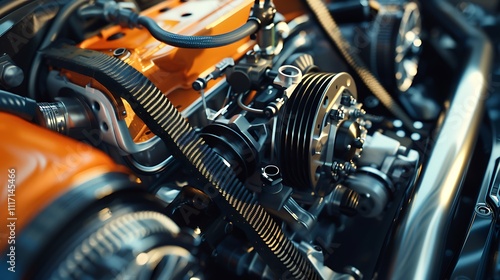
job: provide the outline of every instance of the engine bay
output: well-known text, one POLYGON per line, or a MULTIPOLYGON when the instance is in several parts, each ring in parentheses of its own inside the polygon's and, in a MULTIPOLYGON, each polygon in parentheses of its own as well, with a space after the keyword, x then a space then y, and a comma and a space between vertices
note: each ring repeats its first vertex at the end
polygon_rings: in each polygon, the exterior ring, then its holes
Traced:
POLYGON ((0 234, 1 279, 434 279, 495 279, 499 278, 497 212, 500 195, 496 177, 498 108, 496 37, 500 20, 497 4, 474 2, 384 0, 376 1, 195 0, 75 1, 0 1, 0 89, 1 179, 7 183, 0 202, 0 220, 7 221, 7 230, 0 234))

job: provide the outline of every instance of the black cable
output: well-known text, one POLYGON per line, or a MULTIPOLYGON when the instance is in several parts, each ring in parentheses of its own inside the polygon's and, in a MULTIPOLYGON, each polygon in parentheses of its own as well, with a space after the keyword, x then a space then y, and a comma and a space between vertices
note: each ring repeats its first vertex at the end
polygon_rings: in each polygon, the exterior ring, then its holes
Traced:
POLYGON ((160 41, 173 46, 181 48, 196 48, 201 49, 225 46, 236 42, 257 32, 261 26, 267 26, 273 23, 276 10, 269 0, 265 1, 262 7, 260 1, 256 0, 250 14, 247 22, 235 30, 223 34, 208 36, 188 36, 171 33, 161 28, 154 19, 145 16, 141 16, 132 10, 123 8, 115 2, 111 1, 103 6, 103 15, 106 20, 125 26, 132 28, 142 26, 148 30, 154 38, 160 41))
POLYGON ((265 113, 264 110, 260 109, 253 108, 248 106, 243 103, 243 100, 244 94, 240 94, 237 98, 237 103, 240 108, 250 113, 260 114, 264 114, 265 113))
POLYGON ((87 8, 83 8, 79 10, 78 15, 81 19, 93 18, 97 17, 98 18, 103 16, 103 9, 99 7, 94 6, 90 6, 87 8))
POLYGON ((306 4, 318 21, 321 27, 335 46, 339 51, 341 55, 348 64, 354 70, 361 80, 366 86, 394 116, 402 121, 404 126, 411 131, 415 131, 412 120, 402 108, 397 103, 366 66, 362 60, 355 52, 343 37, 340 29, 331 15, 325 3, 321 0, 305 0, 306 4))
POLYGON ((188 36, 175 34, 162 29, 153 19, 144 16, 140 16, 137 22, 149 31, 153 37, 160 41, 173 46, 181 48, 213 48, 231 44, 255 33, 259 28, 259 24, 257 20, 251 19, 242 26, 233 31, 223 34, 211 36, 188 36))
POLYGON ((259 254, 267 263, 276 274, 291 279, 305 279, 309 280, 322 279, 309 260, 294 245, 286 236, 280 227, 258 202, 257 198, 250 192, 236 176, 234 172, 204 141, 190 125, 162 92, 142 74, 123 61, 99 52, 84 50, 70 46, 62 46, 45 50, 44 53, 48 63, 60 67, 94 78, 107 88, 115 88, 131 105, 137 116, 141 118, 152 132, 163 140, 168 149, 177 160, 184 164, 184 168, 189 171, 198 189, 206 192, 223 213, 238 227, 244 232, 259 254))
POLYGON ((38 72, 41 61, 41 55, 40 50, 47 48, 50 44, 56 40, 63 27, 67 22, 70 16, 78 9, 90 0, 74 0, 69 2, 59 11, 57 15, 53 21, 51 26, 44 38, 37 51, 34 56, 28 82, 28 94, 31 98, 35 98, 36 92, 36 85, 38 78, 38 72))
POLYGON ((26 120, 31 121, 35 120, 38 112, 38 107, 36 101, 34 100, 1 90, 0 91, 0 112, 4 112, 12 114, 20 117, 26 120))

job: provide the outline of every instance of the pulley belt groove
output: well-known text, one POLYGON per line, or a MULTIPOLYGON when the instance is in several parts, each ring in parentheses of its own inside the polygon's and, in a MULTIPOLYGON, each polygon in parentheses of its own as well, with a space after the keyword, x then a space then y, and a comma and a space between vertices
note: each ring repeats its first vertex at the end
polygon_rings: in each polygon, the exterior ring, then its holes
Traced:
POLYGON ((99 52, 81 49, 70 45, 61 45, 49 48, 43 51, 44 57, 49 65, 70 70, 94 78, 112 92, 117 93, 129 102, 135 113, 143 120, 150 130, 162 139, 175 157, 183 162, 192 172, 199 183, 198 187, 212 196, 215 203, 234 223, 244 231, 261 256, 274 271, 277 277, 292 277, 296 279, 320 279, 319 275, 312 265, 284 235, 277 224, 237 178, 234 173, 204 141, 185 120, 180 113, 157 87, 142 74, 124 62, 99 52))

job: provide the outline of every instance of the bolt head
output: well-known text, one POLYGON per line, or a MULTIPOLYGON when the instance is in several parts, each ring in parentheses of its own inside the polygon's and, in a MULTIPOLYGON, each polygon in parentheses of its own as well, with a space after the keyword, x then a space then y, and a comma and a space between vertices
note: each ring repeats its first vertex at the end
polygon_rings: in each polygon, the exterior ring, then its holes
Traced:
POLYGON ((345 113, 342 107, 337 108, 339 109, 333 109, 329 112, 329 116, 332 120, 337 121, 343 120, 345 117, 345 113))
POLYGON ((359 137, 357 137, 353 142, 354 147, 358 148, 358 149, 363 147, 364 143, 364 140, 359 137))
POLYGON ((9 87, 16 87, 20 85, 24 80, 24 74, 21 68, 17 66, 10 63, 7 63, 9 64, 3 66, 1 70, 1 79, 3 83, 4 84, 9 87))

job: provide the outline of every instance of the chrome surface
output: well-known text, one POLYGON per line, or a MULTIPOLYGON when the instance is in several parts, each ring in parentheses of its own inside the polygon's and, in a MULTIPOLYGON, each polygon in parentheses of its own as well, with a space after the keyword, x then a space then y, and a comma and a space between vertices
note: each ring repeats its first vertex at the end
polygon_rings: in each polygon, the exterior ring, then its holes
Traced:
POLYGON ((297 84, 301 81, 302 77, 302 73, 301 70, 294 66, 290 65, 284 65, 278 68, 278 76, 275 78, 274 83, 281 86, 285 88, 288 88, 295 84, 297 84))
MULTIPOLYGON (((322 279, 329 280, 357 280, 358 278, 353 276, 351 270, 345 272, 350 274, 337 273, 327 266, 324 265, 324 255, 322 251, 317 248, 306 242, 303 241, 296 245, 301 252, 306 255, 309 260, 318 272, 321 275, 322 279)), ((283 279, 287 279, 284 276, 283 279)))
POLYGON ((71 137, 80 138, 82 133, 82 131, 91 129, 93 117, 91 114, 90 109, 80 100, 75 98, 61 97, 56 97, 55 102, 49 103, 44 102, 38 103, 39 109, 44 118, 40 125, 57 132, 71 137))
POLYGON ((395 75, 398 89, 402 92, 406 92, 413 83, 413 81, 418 71, 419 58, 422 46, 421 33, 421 19, 417 4, 413 2, 409 2, 405 7, 398 33, 396 44, 396 55, 395 59, 396 73, 395 75))
POLYGON ((466 46, 470 52, 455 92, 426 167, 415 190, 415 194, 410 201, 407 210, 402 213, 401 222, 393 238, 393 244, 388 275, 388 279, 438 279, 442 269, 441 265, 444 255, 446 237, 449 233, 449 224, 453 216, 475 142, 484 107, 484 101, 486 97, 487 79, 490 72, 493 53, 491 44, 487 37, 479 30, 468 25, 455 8, 445 1, 435 0, 426 3, 427 7, 442 24, 449 27, 447 31, 458 37, 469 37, 466 46))
POLYGON ((42 113, 44 121, 43 126, 53 131, 63 134, 67 134, 67 119, 66 117, 67 113, 66 109, 62 103, 39 103, 38 105, 41 113, 42 113))
POLYGON ((98 106, 93 106, 95 115, 100 127, 99 131, 100 135, 99 139, 119 148, 124 155, 129 154, 134 154, 148 150, 157 145, 164 145, 159 137, 155 136, 146 141, 139 143, 135 143, 131 136, 126 123, 125 120, 118 120, 113 106, 106 96, 101 91, 87 86, 84 88, 70 82, 66 80, 55 71, 51 71, 48 76, 48 86, 50 92, 57 93, 64 88, 69 88, 82 95, 89 104, 98 104, 98 106))
POLYGON ((357 90, 353 77, 344 71, 335 75, 335 77, 330 81, 328 86, 323 93, 319 92, 313 94, 322 94, 321 101, 321 105, 318 105, 316 115, 312 121, 314 130, 308 148, 310 152, 308 160, 310 163, 310 181, 316 186, 320 177, 321 171, 321 167, 326 164, 331 165, 333 164, 335 145, 336 138, 338 134, 339 128, 343 121, 347 120, 351 117, 348 113, 350 108, 341 104, 342 96, 345 93, 351 95, 355 100, 357 97, 357 90), (335 120, 330 117, 331 111, 337 111, 341 112, 339 119, 335 120))

